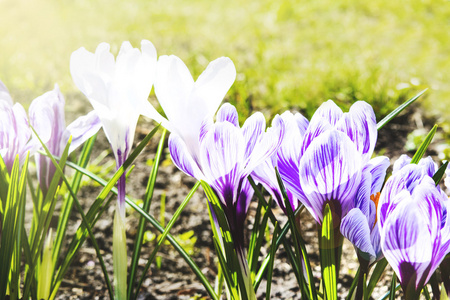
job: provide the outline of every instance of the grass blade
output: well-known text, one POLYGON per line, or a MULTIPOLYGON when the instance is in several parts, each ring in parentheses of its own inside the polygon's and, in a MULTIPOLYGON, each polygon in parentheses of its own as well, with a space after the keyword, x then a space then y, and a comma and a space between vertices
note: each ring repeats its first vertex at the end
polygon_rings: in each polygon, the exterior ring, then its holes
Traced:
MULTIPOLYGON (((130 267, 128 291, 128 299, 133 299, 133 287, 135 279, 142 246, 146 223, 144 218, 141 214, 139 221, 138 229, 134 245, 135 247, 133 251, 131 264, 130 267)), ((154 188, 159 167, 162 152, 164 148, 164 144, 167 131, 166 129, 163 129, 156 153, 153 165, 147 185, 144 204, 142 209, 146 212, 148 212, 150 208, 153 195, 154 188)), ((135 290, 138 291, 139 287, 135 290)))
POLYGON ((377 129, 379 130, 383 127, 396 116, 407 107, 415 101, 427 91, 427 89, 425 89, 415 96, 405 102, 394 110, 384 118, 380 121, 377 124, 377 129))
MULTIPOLYGON (((168 234, 184 209, 200 185, 200 182, 197 182, 194 186, 181 204, 176 211, 172 217, 164 231, 158 240, 157 244, 153 250, 144 269, 141 277, 137 286, 136 291, 140 291, 139 290, 144 280, 150 266, 156 256, 156 255, 166 238, 168 234)), ((138 297, 136 292, 135 299, 138 297)), ((200 271, 202 270, 197 270, 200 271)))
POLYGON ((416 152, 411 161, 411 164, 418 164, 421 158, 424 156, 425 152, 430 144, 435 134, 437 129, 437 125, 434 125, 433 127, 427 135, 423 142, 422 143, 419 148, 416 152))

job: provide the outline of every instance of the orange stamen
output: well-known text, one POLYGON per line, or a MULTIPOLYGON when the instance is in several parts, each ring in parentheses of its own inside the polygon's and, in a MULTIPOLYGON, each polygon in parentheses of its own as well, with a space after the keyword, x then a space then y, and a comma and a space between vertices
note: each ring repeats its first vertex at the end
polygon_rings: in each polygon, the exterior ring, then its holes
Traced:
MULTIPOLYGON (((377 211, 379 199, 380 197, 380 192, 375 193, 377 194, 373 194, 370 196, 370 200, 374 202, 376 211, 377 211)), ((375 215, 375 221, 372 229, 374 228, 377 222, 377 215, 375 215)))

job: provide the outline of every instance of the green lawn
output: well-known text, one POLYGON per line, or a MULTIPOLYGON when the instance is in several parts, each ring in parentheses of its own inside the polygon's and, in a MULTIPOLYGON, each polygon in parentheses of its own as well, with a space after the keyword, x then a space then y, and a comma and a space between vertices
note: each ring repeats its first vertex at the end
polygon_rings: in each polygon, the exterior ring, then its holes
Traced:
POLYGON ((141 39, 152 40, 159 54, 174 54, 183 59, 197 77, 210 61, 220 56, 229 56, 234 62, 238 72, 237 80, 228 95, 229 102, 237 104, 243 117, 251 110, 262 110, 268 118, 275 113, 290 109, 300 110, 309 116, 323 100, 334 99, 343 107, 360 98, 370 102, 380 118, 402 101, 424 88, 430 89, 422 101, 428 113, 441 116, 450 122, 450 1, 409 1, 375 0, 371 1, 331 0, 301 1, 287 0, 229 1, 201 0, 182 1, 174 0, 157 1, 143 0, 124 1, 114 0, 0 0, 1 21, 0 32, 0 78, 9 88, 15 100, 27 103, 58 83, 68 100, 84 97, 76 90, 69 73, 69 59, 71 52, 82 46, 93 52, 98 43, 105 41, 111 43, 113 51, 117 52, 122 40, 129 40, 137 47, 141 39))

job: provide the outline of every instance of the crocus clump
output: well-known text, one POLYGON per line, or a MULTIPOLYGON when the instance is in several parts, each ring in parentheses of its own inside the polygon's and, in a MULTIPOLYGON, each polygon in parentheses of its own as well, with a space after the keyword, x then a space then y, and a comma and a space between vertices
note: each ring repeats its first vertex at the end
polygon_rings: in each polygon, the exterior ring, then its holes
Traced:
POLYGON ((432 177, 437 169, 431 158, 422 159, 419 164, 406 164, 412 160, 406 156, 402 156, 400 160, 395 163, 393 175, 388 179, 380 197, 378 208, 378 226, 381 238, 381 248, 385 257, 394 270, 398 277, 406 299, 418 299, 422 289, 444 258, 450 251, 450 227, 448 211, 450 202, 445 194, 436 184, 432 177))

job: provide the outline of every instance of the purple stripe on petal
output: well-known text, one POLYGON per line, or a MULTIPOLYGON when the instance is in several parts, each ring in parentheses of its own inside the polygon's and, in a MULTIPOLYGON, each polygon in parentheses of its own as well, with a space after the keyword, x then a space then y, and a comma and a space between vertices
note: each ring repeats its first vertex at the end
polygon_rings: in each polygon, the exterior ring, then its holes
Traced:
POLYGON ((217 123, 208 131, 203 139, 200 149, 200 160, 203 172, 207 180, 216 191, 224 204, 236 202, 238 186, 243 176, 243 162, 245 147, 245 142, 239 128, 228 122, 221 123, 217 123))
POLYGON ((424 171, 428 176, 433 177, 437 170, 437 166, 434 162, 432 158, 430 156, 422 158, 419 162, 418 165, 423 168, 424 171))
MULTIPOLYGON (((78 118, 68 126, 66 132, 68 135, 72 135, 72 142, 70 146, 69 153, 74 150, 97 132, 101 128, 102 124, 95 111, 91 111, 91 112, 84 116, 78 118)), ((64 138, 62 140, 63 144, 65 140, 67 144, 68 137, 64 138)))
POLYGON ((402 154, 394 163, 393 168, 393 174, 394 174, 405 166, 409 164, 410 164, 412 159, 407 155, 406 154, 402 154))
POLYGON ((377 255, 374 250, 371 240, 371 230, 369 227, 366 217, 359 209, 355 208, 350 210, 346 216, 342 220, 340 228, 342 235, 348 239, 353 245, 365 254, 365 259, 371 262, 375 261, 377 255))
POLYGON ((257 143, 260 139, 265 129, 266 123, 263 113, 257 112, 248 118, 243 125, 241 129, 244 137, 246 146, 245 155, 245 159, 248 159, 252 153, 257 143))
POLYGON ((371 190, 371 194, 376 194, 374 193, 380 192, 386 176, 386 172, 388 167, 390 166, 390 162, 388 157, 384 156, 380 156, 375 158, 374 158, 369 161, 365 168, 367 168, 370 172, 372 177, 371 190))
POLYGON ((324 102, 316 111, 311 119, 311 122, 315 122, 317 121, 321 122, 325 122, 329 124, 334 127, 341 117, 342 117, 343 113, 341 109, 331 100, 327 100, 329 101, 324 102))
POLYGON ((424 278, 428 277, 430 263, 432 259, 432 242, 427 222, 423 216, 421 210, 415 201, 402 201, 389 216, 380 232, 382 248, 384 255, 398 276, 403 287, 414 285, 415 289, 420 291, 423 286, 416 286, 424 278))
POLYGON ((192 157, 189 152, 186 145, 180 136, 176 134, 172 133, 169 137, 169 150, 173 161, 176 166, 186 174, 199 180, 203 179, 202 173, 192 157))
POLYGON ((346 133, 355 144, 359 153, 363 156, 363 160, 367 162, 372 155, 375 145, 378 133, 374 111, 370 105, 363 101, 359 101, 352 105, 349 112, 344 114, 337 124, 336 128, 346 133))
POLYGON ((232 124, 237 127, 239 127, 238 116, 238 114, 236 108, 232 105, 228 103, 224 103, 219 109, 216 116, 216 122, 228 122, 232 124))
POLYGON ((346 134, 336 130, 331 130, 326 132, 314 140, 301 159, 299 168, 300 172, 300 182, 304 193, 311 203, 311 208, 322 220, 322 210, 325 203, 332 201, 336 201, 340 203, 343 215, 352 207, 361 177, 361 160, 356 148, 346 134))
POLYGON ((332 127, 327 120, 316 118, 317 119, 312 119, 304 136, 304 137, 301 150, 301 155, 303 155, 313 141, 315 139, 322 134, 328 130, 332 130, 332 127))

